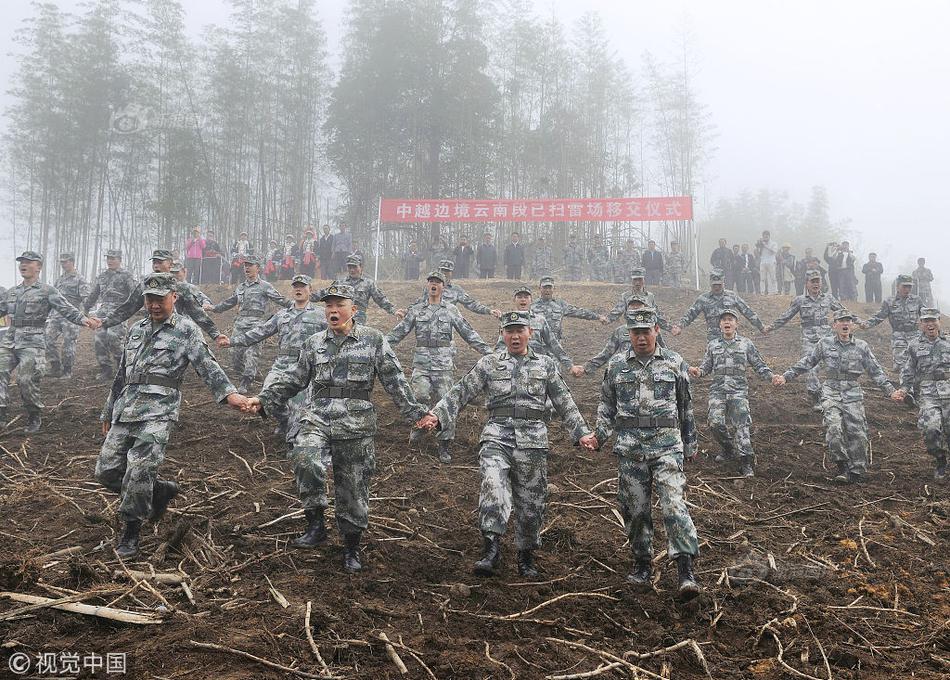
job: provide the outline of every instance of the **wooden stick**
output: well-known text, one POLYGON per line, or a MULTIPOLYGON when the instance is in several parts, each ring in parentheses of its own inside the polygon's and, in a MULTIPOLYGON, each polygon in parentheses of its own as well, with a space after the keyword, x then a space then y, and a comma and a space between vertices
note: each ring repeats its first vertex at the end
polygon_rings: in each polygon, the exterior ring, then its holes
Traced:
POLYGON ((302 677, 317 680, 325 680, 336 676, 317 675, 309 673, 273 662, 254 655, 244 651, 212 643, 203 643, 192 640, 188 642, 196 648, 220 651, 236 655, 256 662, 271 668, 296 675, 302 677))
MULTIPOLYGON (((573 648, 580 649, 599 656, 609 661, 621 664, 634 674, 638 673, 642 673, 657 680, 667 680, 662 676, 654 673, 634 664, 611 653, 593 648, 583 644, 557 638, 553 638, 547 637, 546 640, 552 642, 566 645, 573 648)), ((554 680, 559 676, 547 676, 548 680, 554 680)))
POLYGON ((885 510, 884 514, 890 518, 895 527, 899 525, 906 527, 912 531, 918 539, 932 547, 936 547, 936 543, 932 539, 917 528, 902 518, 885 510))
POLYGON ((305 631, 307 640, 313 653, 323 669, 323 673, 326 675, 330 675, 330 669, 323 658, 317 645, 313 637, 311 627, 311 618, 312 602, 307 600, 305 616, 305 631))
POLYGON ((401 658, 399 656, 391 642, 387 636, 386 633, 381 631, 378 635, 378 638, 384 642, 387 654, 403 675, 408 674, 408 670, 401 658))
POLYGON ((185 577, 179 574, 171 573, 151 573, 135 570, 128 570, 127 571, 115 570, 112 577, 116 579, 127 578, 134 581, 138 580, 149 581, 164 585, 171 585, 180 586, 185 581, 185 577))
POLYGON ((121 622, 139 625, 162 624, 164 620, 158 615, 133 612, 106 607, 74 603, 56 603, 59 601, 53 599, 12 592, 0 592, 0 596, 19 602, 42 605, 38 608, 47 607, 121 622))
POLYGON ((508 672, 511 680, 515 680, 516 676, 512 669, 505 663, 495 659, 490 655, 490 649, 489 644, 486 640, 484 643, 485 647, 485 655, 488 660, 492 663, 499 666, 505 668, 508 672))
POLYGON ((863 515, 858 525, 860 542, 860 543, 864 557, 867 560, 871 567, 876 567, 875 562, 871 558, 868 552, 866 543, 865 538, 863 532, 863 523, 867 517, 863 515))
POLYGON ((785 650, 777 634, 770 624, 767 624, 766 631, 770 633, 778 646, 778 653, 776 659, 783 668, 794 675, 809 680, 823 680, 815 676, 809 675, 797 670, 784 661, 784 652, 785 650))
POLYGON ((580 679, 594 677, 613 670, 617 668, 624 667, 624 664, 620 662, 611 662, 598 667, 591 671, 562 675, 552 675, 546 676, 547 680, 578 680, 580 679))
POLYGON ((515 620, 533 613, 558 601, 565 599, 584 597, 595 597, 617 602, 618 598, 600 593, 586 592, 574 592, 563 594, 550 599, 532 608, 517 613, 499 617, 502 620, 515 620))

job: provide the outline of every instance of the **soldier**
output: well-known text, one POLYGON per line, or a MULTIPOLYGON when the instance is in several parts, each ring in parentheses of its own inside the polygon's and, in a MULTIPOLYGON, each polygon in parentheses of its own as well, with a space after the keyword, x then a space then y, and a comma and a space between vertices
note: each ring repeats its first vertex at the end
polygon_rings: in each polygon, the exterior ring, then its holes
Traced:
MULTIPOLYGON (((616 354, 629 351, 630 347, 629 333, 626 324, 626 317, 636 310, 649 307, 646 295, 642 294, 635 294, 628 299, 625 323, 615 329, 600 352, 581 367, 572 367, 571 374, 576 377, 591 374, 601 366, 605 364, 616 354)), ((657 335, 657 345, 663 347, 662 335, 657 335)))
MULTIPOLYGON (((500 319, 501 311, 497 309, 492 309, 485 305, 478 302, 459 285, 452 282, 454 267, 454 262, 450 260, 442 260, 439 264, 438 271, 445 283, 442 296, 444 302, 462 306, 477 314, 494 316, 500 319)), ((416 300, 416 304, 426 302, 429 294, 429 286, 427 282, 420 297, 416 300)))
POLYGON ((851 332, 858 318, 846 309, 835 311, 833 325, 834 335, 822 337, 806 356, 780 376, 775 376, 772 383, 779 386, 821 364, 824 376, 822 384, 822 405, 830 460, 836 464, 838 473, 834 481, 845 484, 862 482, 867 469, 867 455, 868 437, 863 394, 859 379, 866 371, 872 379, 889 397, 898 402, 904 399, 905 393, 894 388, 866 342, 853 336, 851 332))
POLYGON ((921 300, 924 305, 933 305, 932 282, 934 278, 932 271, 926 265, 926 259, 922 257, 917 259, 918 268, 913 271, 912 277, 914 286, 914 292, 921 300))
POLYGON ((739 474, 745 477, 754 477, 754 452, 751 439, 751 429, 752 421, 748 398, 747 368, 751 367, 764 379, 771 381, 774 375, 751 340, 737 335, 738 315, 734 309, 724 309, 720 315, 721 337, 709 342, 701 364, 697 367, 689 367, 690 377, 697 378, 712 374, 713 378, 708 397, 708 424, 713 436, 723 451, 715 459, 720 462, 733 458, 738 451, 739 474))
POLYGON ((500 539, 505 534, 512 507, 515 511, 518 572, 523 576, 534 579, 538 574, 534 561, 534 552, 541 544, 541 532, 546 504, 548 440, 545 418, 547 401, 552 402, 575 443, 590 432, 552 358, 537 353, 531 348, 532 324, 529 313, 523 310, 504 313, 502 320, 502 333, 505 348, 481 358, 474 367, 417 425, 429 431, 440 425, 444 428, 452 427, 462 409, 480 393, 486 391, 489 416, 480 436, 479 460, 481 483, 479 502, 479 522, 483 540, 483 556, 473 567, 476 575, 491 576, 497 572, 501 558, 500 539))
MULTIPOLYGON (((212 312, 219 313, 238 306, 238 312, 233 325, 233 333, 240 335, 252 330, 267 314, 269 302, 285 309, 293 304, 285 298, 270 283, 259 279, 260 261, 256 255, 246 255, 244 261, 245 281, 238 285, 233 294, 212 308, 212 312)), ((255 344, 247 346, 239 346, 232 350, 232 365, 234 372, 240 376, 239 392, 247 392, 256 377, 261 349, 260 345, 255 344)), ((225 337, 219 341, 219 346, 225 346, 227 341, 225 337)))
MULTIPOLYGON (((672 330, 672 326, 664 317, 660 311, 654 294, 645 289, 645 270, 641 267, 634 267, 630 272, 631 290, 624 292, 614 307, 607 315, 608 322, 613 322, 625 314, 628 308, 630 299, 637 296, 644 297, 647 306, 656 311, 661 328, 665 330, 672 330)), ((626 326, 623 331, 626 332, 626 326)))
POLYGON ((613 282, 623 284, 627 282, 631 270, 641 265, 640 255, 635 246, 633 240, 629 239, 625 242, 624 247, 620 252, 616 253, 612 261, 613 275, 613 282))
POLYGON ((922 430, 926 447, 935 460, 934 480, 941 481, 947 477, 948 440, 950 433, 950 340, 941 333, 940 310, 933 308, 922 308, 920 312, 920 327, 922 334, 909 345, 906 362, 901 373, 901 386, 913 396, 919 407, 918 427, 922 430))
MULTIPOLYGON (((71 378, 73 370, 79 332, 79 327, 54 311, 47 320, 46 335, 48 369, 51 375, 60 375, 64 378, 71 378), (62 353, 61 358, 58 346, 60 338, 62 339, 62 353)), ((85 300, 90 295, 90 287, 76 269, 73 253, 64 253, 59 257, 63 273, 53 286, 61 292, 67 301, 77 309, 81 309, 85 300)))
MULTIPOLYGON (((545 317, 532 311, 532 290, 524 285, 516 289, 514 296, 515 310, 526 312, 532 331, 530 338, 530 346, 535 353, 552 357, 566 370, 573 372, 575 367, 545 317)), ((495 347, 495 351, 501 351, 505 348, 504 333, 501 332, 495 347)))
POLYGON ((375 468, 374 436, 377 429, 376 410, 370 398, 376 377, 404 417, 415 422, 427 411, 413 396, 394 351, 380 331, 354 322, 356 293, 349 284, 331 284, 322 297, 329 328, 312 336, 304 343, 297 363, 285 371, 272 373, 258 397, 249 399, 249 411, 270 414, 281 403, 305 389, 309 390, 309 398, 292 454, 298 490, 304 505, 308 526, 296 545, 306 548, 326 540, 324 512, 328 505, 323 454, 329 451, 333 467, 336 520, 345 545, 343 567, 350 574, 361 570, 358 552, 362 532, 367 529, 370 479, 375 468))
MULTIPOLYGON (((427 276, 428 300, 411 305, 406 317, 387 334, 387 340, 394 346, 414 330, 416 345, 413 355, 413 371, 409 384, 416 399, 428 407, 444 397, 454 384, 454 361, 453 328, 474 349, 483 355, 490 353, 491 349, 462 315, 456 306, 445 302, 442 298, 445 280, 437 270, 427 276)), ((440 462, 447 464, 451 462, 451 443, 455 437, 454 427, 446 427, 438 435, 438 453, 440 462)), ((416 443, 423 431, 415 428, 410 433, 410 443, 416 443)))
POLYGON ((919 335, 918 324, 919 313, 924 304, 920 297, 912 293, 913 278, 905 273, 897 276, 897 292, 895 296, 886 299, 878 312, 860 326, 865 329, 873 327, 887 319, 892 327, 891 347, 895 374, 899 377, 906 361, 907 347, 919 335))
POLYGON ((686 262, 683 254, 679 249, 679 243, 675 241, 670 241, 670 250, 665 257, 663 276, 664 285, 671 287, 678 288, 682 287, 686 271, 686 262))
MULTIPOLYGON (((822 292, 821 272, 817 270, 809 270, 806 274, 806 293, 795 297, 787 310, 762 331, 767 334, 785 325, 797 314, 800 318, 802 341, 802 356, 807 356, 821 338, 833 335, 829 317, 831 313, 844 309, 843 305, 828 292, 822 292)), ((821 385, 818 378, 818 371, 816 367, 807 373, 806 386, 808 395, 816 411, 821 411, 821 385)))
POLYGON ((171 273, 160 272, 147 275, 143 282, 143 295, 148 317, 134 324, 127 337, 123 356, 101 416, 104 440, 95 469, 96 479, 109 490, 120 494, 118 513, 126 525, 116 550, 119 558, 128 559, 138 555, 140 529, 144 520, 158 521, 179 491, 178 483, 158 480, 158 468, 163 460, 172 424, 178 420, 181 400, 180 386, 186 369, 191 365, 213 393, 215 400, 236 409, 246 406, 246 397, 239 395, 209 349, 199 328, 188 318, 175 311, 177 281, 171 273))
POLYGON ((603 324, 608 323, 607 317, 590 310, 574 306, 561 299, 554 298, 554 278, 550 276, 541 277, 540 284, 541 295, 539 300, 531 304, 531 313, 542 315, 548 322, 554 335, 560 340, 562 336, 563 329, 562 325, 564 317, 571 317, 594 321, 599 321, 603 324))
POLYGON ((564 257, 564 261, 567 271, 567 281, 580 281, 582 277, 584 260, 585 258, 583 248, 578 244, 576 235, 572 234, 565 248, 564 257))
POLYGON ((531 256, 531 266, 532 276, 538 277, 545 276, 549 276, 553 270, 553 255, 551 247, 547 244, 544 235, 537 239, 533 246, 531 256))
POLYGON ((672 335, 677 336, 702 312, 707 325, 707 340, 711 340, 721 337, 719 322, 720 315, 723 310, 729 308, 735 309, 741 313, 760 331, 764 330, 764 326, 757 315, 740 296, 733 291, 724 289, 724 276, 722 272, 714 271, 710 275, 710 291, 700 295, 679 322, 672 327, 672 335))
POLYGON ((39 281, 43 260, 41 255, 33 251, 26 251, 16 258, 22 282, 4 293, 0 301, 0 317, 9 316, 9 328, 0 340, 0 421, 6 421, 9 396, 8 389, 11 373, 17 369, 17 382, 28 418, 26 433, 37 433, 42 425, 41 413, 43 406, 39 391, 38 380, 44 373, 46 354, 45 326, 51 311, 55 310, 71 323, 92 328, 98 327, 98 321, 86 317, 68 301, 59 290, 39 281))
MULTIPOLYGON (((406 309, 397 309, 394 304, 390 302, 374 280, 363 276, 362 259, 358 254, 352 254, 346 257, 346 264, 348 275, 344 280, 336 282, 353 287, 355 297, 354 301, 358 310, 355 319, 356 323, 365 324, 367 319, 367 311, 370 298, 374 300, 382 309, 402 320, 406 313, 406 309)), ((312 295, 312 301, 321 301, 326 289, 317 292, 312 295)))
MULTIPOLYGON (((195 299, 203 311, 210 312, 213 308, 213 302, 210 297, 201 290, 197 285, 191 284, 187 281, 189 271, 180 260, 174 260, 169 271, 174 274, 179 284, 179 289, 177 292, 181 295, 182 290, 188 290, 195 299)), ((210 336, 214 338, 218 336, 210 336)))
MULTIPOLYGON (((311 278, 305 275, 297 275, 291 280, 292 306, 273 315, 266 321, 246 330, 236 332, 221 345, 225 347, 246 347, 259 344, 276 333, 278 337, 278 354, 263 384, 267 385, 275 373, 289 370, 296 364, 303 343, 311 336, 327 328, 324 312, 311 303, 311 278)), ((276 434, 285 436, 288 443, 292 445, 298 431, 301 412, 306 403, 306 392, 301 392, 286 403, 276 408, 273 414, 278 422, 276 434)))
MULTIPOLYGON (((135 276, 121 267, 122 251, 117 249, 109 249, 106 253, 107 268, 99 273, 83 306, 83 311, 87 314, 95 307, 94 312, 95 318, 106 318, 117 308, 131 296, 136 286, 135 276)), ((94 349, 99 367, 99 378, 105 380, 111 380, 121 359, 124 338, 127 330, 125 324, 117 324, 110 327, 100 326, 94 334, 94 349)))
POLYGON ((599 234, 595 234, 593 238, 593 243, 587 252, 587 259, 591 269, 592 280, 600 282, 607 282, 609 279, 610 256, 609 249, 603 242, 603 237, 599 234))
POLYGON ((657 317, 652 309, 640 309, 627 317, 631 349, 610 359, 603 381, 595 433, 581 440, 582 444, 599 448, 617 430, 617 439, 613 449, 618 458, 618 500, 634 559, 634 568, 626 580, 637 587, 649 586, 652 576, 652 534, 651 498, 653 486, 657 488, 667 536, 669 558, 678 562, 678 599, 685 601, 695 598, 701 591, 693 573, 693 561, 699 554, 698 538, 683 496, 686 486, 683 470, 684 456, 691 459, 696 455, 697 439, 689 390, 688 367, 679 354, 655 344, 659 329, 657 317))

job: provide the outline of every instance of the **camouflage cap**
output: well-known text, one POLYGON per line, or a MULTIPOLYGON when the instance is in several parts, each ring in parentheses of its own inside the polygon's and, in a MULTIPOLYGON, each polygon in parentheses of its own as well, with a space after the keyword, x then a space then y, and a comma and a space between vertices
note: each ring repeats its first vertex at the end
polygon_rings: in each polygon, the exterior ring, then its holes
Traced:
POLYGON ((857 319, 857 316, 853 313, 846 309, 841 309, 836 311, 833 315, 833 320, 838 321, 846 319, 849 319, 853 321, 857 319))
POLYGON ((296 274, 291 280, 291 285, 302 284, 300 285, 310 286, 312 280, 309 276, 302 274, 296 274))
POLYGON ((810 269, 806 271, 806 280, 810 281, 813 280, 821 280, 821 271, 814 269, 810 269))
POLYGON ((331 297, 335 297, 352 300, 354 299, 354 290, 352 286, 334 282, 325 290, 320 298, 321 303, 331 297))
POLYGON ((346 266, 362 266, 363 262, 361 257, 354 253, 347 256, 346 261, 346 266))
POLYGON ((633 267, 630 272, 630 276, 633 280, 633 278, 645 278, 645 269, 641 267, 633 267))
POLYGON ((911 275, 905 274, 901 274, 897 276, 897 285, 913 285, 913 279, 911 275))
POLYGON ((445 284, 445 279, 443 275, 440 271, 432 271, 431 273, 430 271, 426 277, 426 281, 434 279, 439 281, 445 284))
POLYGON ((555 279, 550 276, 545 276, 541 278, 539 283, 540 287, 553 286, 555 285, 555 279))
POLYGON ((172 264, 169 271, 173 273, 182 271, 185 267, 181 260, 173 260, 172 264))
POLYGON ((734 309, 730 308, 726 308, 721 311, 719 315, 719 319, 721 319, 725 316, 730 316, 738 321, 739 317, 738 312, 734 309))
POLYGON ((155 295, 164 297, 173 292, 177 292, 177 280, 174 275, 168 272, 159 272, 150 274, 146 276, 143 282, 143 295, 155 295))
POLYGON ((243 257, 243 266, 251 265, 255 265, 260 266, 262 263, 260 257, 250 254, 243 257))
POLYGON ((35 251, 28 250, 23 252, 20 256, 16 258, 16 261, 30 261, 43 262, 43 256, 35 251))
POLYGON ((166 249, 154 249, 150 260, 174 260, 174 257, 171 251, 166 249))
POLYGON ((59 257, 60 262, 70 261, 75 261, 75 257, 73 253, 69 252, 63 252, 59 257))
POLYGON ((652 328, 656 326, 658 322, 656 311, 651 308, 646 308, 626 312, 625 317, 626 325, 627 329, 635 329, 652 328))
POLYGON ((119 249, 108 249, 105 254, 106 257, 113 258, 117 258, 122 259, 122 251, 119 249))
POLYGON ((940 309, 935 308, 922 308, 920 311, 919 320, 939 320, 941 315, 940 309))
POLYGON ((710 272, 709 279, 711 283, 724 283, 724 273, 720 270, 714 270, 710 272))
POLYGON ((501 318, 501 327, 506 328, 514 326, 530 326, 530 319, 528 311, 511 311, 503 314, 501 318))
POLYGON ((520 294, 524 294, 533 295, 530 287, 522 285, 515 289, 513 295, 516 296, 520 294))
POLYGON ((454 261, 445 259, 440 261, 438 268, 445 271, 454 271, 454 261))
POLYGON ((626 303, 628 307, 632 304, 639 304, 646 307, 650 306, 649 298, 645 295, 639 294, 635 294, 628 299, 626 303))

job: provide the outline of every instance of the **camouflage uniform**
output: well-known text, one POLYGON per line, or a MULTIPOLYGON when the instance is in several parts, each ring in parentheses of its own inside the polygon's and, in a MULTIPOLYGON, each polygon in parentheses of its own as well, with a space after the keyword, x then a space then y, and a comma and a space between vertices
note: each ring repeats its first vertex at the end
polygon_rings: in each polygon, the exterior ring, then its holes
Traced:
POLYGON ((624 292, 614 307, 607 315, 608 322, 612 322, 624 316, 626 312, 631 299, 635 297, 644 297, 646 306, 654 310, 658 318, 658 323, 663 330, 671 330, 673 325, 664 317, 657 304, 655 296, 652 292, 644 290, 640 292, 630 291, 624 292))
POLYGON ((863 392, 859 380, 864 371, 890 396, 895 390, 866 342, 856 337, 843 343, 834 336, 821 338, 808 354, 784 373, 785 380, 790 380, 820 365, 823 373, 822 390, 822 407, 826 431, 826 439, 830 459, 837 464, 840 472, 859 477, 866 472, 868 437, 863 392))
POLYGON ((571 240, 565 248, 564 261, 567 271, 567 281, 579 281, 582 279, 584 260, 584 251, 576 242, 576 240, 571 240))
MULTIPOLYGON (((47 320, 46 331, 47 352, 46 350, 47 368, 54 373, 71 374, 74 364, 80 327, 54 311, 47 320), (58 346, 62 339, 62 353, 61 358, 58 346)), ((62 274, 53 286, 60 291, 69 303, 78 309, 82 308, 84 301, 90 294, 90 287, 83 277, 76 270, 68 274, 62 274)))
MULTIPOLYGON (((473 312, 482 315, 491 315, 491 308, 483 304, 478 302, 459 285, 450 281, 446 281, 443 288, 442 301, 454 305, 460 305, 473 312)), ((444 260, 440 263, 439 272, 450 272, 454 270, 454 263, 444 260)), ((415 304, 425 303, 428 299, 428 287, 424 284, 422 294, 415 302, 415 304)))
MULTIPOLYGON (((901 385, 915 396, 919 409, 918 427, 922 431, 926 447, 940 465, 946 466, 950 433, 950 339, 941 334, 932 341, 922 334, 910 344, 901 375, 901 385)), ((923 309, 922 314, 933 313, 923 309)))
MULTIPOLYGON (((213 307, 212 311, 219 313, 237 306, 239 310, 234 321, 232 333, 239 336, 253 330, 267 315, 268 307, 271 302, 285 309, 293 304, 281 295, 269 282, 257 278, 252 281, 247 279, 239 284, 233 294, 213 307)), ((231 354, 233 371, 240 376, 242 388, 247 389, 250 383, 256 378, 261 350, 259 343, 233 349, 231 354)))
POLYGON ((174 313, 156 329, 150 317, 135 323, 129 331, 122 360, 101 416, 102 421, 112 423, 97 460, 95 475, 99 482, 122 497, 118 510, 124 521, 139 521, 153 517, 153 493, 159 488, 158 469, 163 459, 172 424, 178 420, 181 400, 180 384, 190 364, 209 388, 218 402, 223 402, 236 390, 209 349, 199 327, 187 317, 174 313))
MULTIPOLYGON (((365 324, 367 319, 367 310, 370 299, 376 302, 378 306, 393 316, 396 311, 396 307, 385 295, 379 287, 372 279, 360 276, 355 278, 348 277, 337 282, 352 287, 354 291, 354 301, 358 310, 354 320, 360 324, 365 324)), ((319 301, 326 292, 325 288, 310 295, 312 301, 319 301)))
POLYGON ((596 312, 575 306, 562 299, 553 298, 549 300, 541 298, 532 303, 530 309, 532 313, 539 315, 546 319, 554 335, 560 340, 563 334, 563 318, 570 317, 594 321, 598 321, 601 317, 596 312))
MULTIPOLYGON (((535 313, 529 310, 527 314, 529 324, 533 331, 529 344, 531 350, 540 355, 550 356, 566 369, 570 369, 574 365, 544 316, 535 313)), ((500 333, 494 350, 499 351, 505 349, 503 337, 500 333)))
POLYGON ((611 357, 603 380, 595 433, 602 445, 616 429, 617 439, 613 449, 619 462, 618 501, 635 561, 649 562, 652 556, 652 535, 651 497, 653 486, 657 486, 668 542, 668 557, 675 559, 682 555, 697 556, 699 551, 698 538, 683 496, 687 481, 683 472, 684 450, 691 454, 697 445, 695 423, 689 398, 688 367, 680 355, 670 350, 658 347, 652 356, 641 360, 632 350, 611 357))
POLYGON ((575 442, 590 432, 557 368, 555 361, 530 349, 525 356, 513 356, 505 349, 482 357, 473 368, 432 410, 443 427, 451 426, 465 406, 484 390, 487 394, 489 417, 480 436, 479 460, 481 483, 479 502, 479 523, 483 535, 501 536, 505 533, 512 506, 516 517, 515 543, 520 550, 532 550, 540 546, 547 491, 548 434, 545 421, 546 401, 551 401, 575 442))
POLYGON ((0 339, 0 412, 5 412, 9 402, 8 388, 12 370, 17 369, 17 382, 25 408, 31 417, 38 417, 43 407, 37 379, 43 375, 46 361, 46 344, 45 327, 52 309, 73 324, 82 324, 85 318, 82 312, 68 302, 61 292, 52 286, 38 282, 27 286, 23 282, 7 290, 0 300, 0 317, 9 316, 9 329, 0 339))
POLYGON ((616 254, 612 262, 613 276, 613 282, 624 284, 628 282, 631 270, 641 266, 641 259, 638 251, 635 249, 630 250, 624 249, 616 254))
MULTIPOLYGON (((135 277, 125 269, 107 269, 99 273, 85 302, 83 309, 88 314, 91 310, 96 318, 105 319, 123 303, 131 297, 136 288, 135 277)), ((116 324, 111 326, 104 326, 96 330, 94 337, 94 350, 101 374, 113 376, 122 356, 123 344, 127 329, 126 324, 116 324)), ((114 253, 119 251, 108 251, 114 253)))
MULTIPOLYGON (((414 330, 416 345, 413 355, 413 372, 409 383, 415 398, 421 403, 428 406, 441 400, 454 384, 454 357, 456 350, 452 342, 453 328, 471 346, 482 355, 490 354, 491 348, 462 316, 457 307, 444 301, 434 304, 427 301, 410 306, 406 317, 385 336, 393 347, 414 330)), ((454 425, 443 428, 437 437, 443 441, 452 441, 455 437, 454 425)))
POLYGON ((727 458, 737 451, 742 466, 751 466, 754 454, 751 438, 752 421, 748 397, 747 368, 751 367, 764 379, 771 381, 773 374, 750 339, 737 335, 731 341, 721 337, 708 342, 705 354, 699 368, 701 375, 713 375, 708 397, 708 424, 715 440, 721 447, 727 458))
POLYGON ((605 245, 601 244, 590 247, 587 252, 587 259, 591 269, 592 280, 602 282, 609 282, 610 262, 609 248, 605 245))
POLYGON ((763 330, 764 326, 758 316, 740 296, 733 291, 725 290, 720 293, 706 292, 700 295, 679 322, 679 326, 685 329, 701 312, 706 320, 708 341, 721 337, 719 322, 721 312, 726 309, 733 309, 745 316, 757 330, 763 330))
POLYGON ((683 252, 669 252, 665 254, 664 260, 663 283, 665 286, 678 288, 682 287, 686 272, 686 261, 683 252))
MULTIPOLYGON (((771 324, 770 329, 777 329, 785 325, 796 315, 800 316, 802 339, 802 356, 807 356, 822 337, 828 337, 834 335, 829 320, 830 313, 844 309, 843 305, 833 296, 829 293, 820 293, 814 297, 807 293, 795 297, 788 309, 771 324)), ((816 367, 808 372, 806 384, 807 390, 816 399, 820 397, 821 385, 818 378, 818 371, 816 367)))
POLYGON ((553 254, 551 246, 546 243, 544 244, 535 244, 532 254, 531 263, 532 276, 538 277, 551 274, 553 270, 553 254))
MULTIPOLYGON (((885 300, 877 313, 867 320, 866 327, 874 327, 886 319, 892 327, 891 347, 893 356, 893 364, 896 375, 900 376, 905 363, 909 344, 917 338, 920 332, 918 328, 918 319, 919 313, 924 304, 920 297, 912 293, 905 298, 896 295, 885 300)), ((902 275, 897 278, 899 286, 902 280, 907 275, 902 275)))

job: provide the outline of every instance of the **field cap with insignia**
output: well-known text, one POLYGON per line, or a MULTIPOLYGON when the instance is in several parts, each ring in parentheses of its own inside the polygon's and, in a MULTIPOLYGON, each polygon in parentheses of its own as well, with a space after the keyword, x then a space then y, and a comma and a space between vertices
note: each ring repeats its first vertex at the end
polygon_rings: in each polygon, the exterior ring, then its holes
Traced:
POLYGON ((28 250, 23 252, 20 256, 16 258, 16 261, 30 261, 43 262, 43 257, 38 253, 34 251, 28 250))
POLYGON ((445 284, 445 279, 443 275, 438 271, 432 271, 427 275, 426 280, 428 281, 434 279, 439 281, 445 284))
POLYGON ((810 281, 813 280, 821 280, 821 274, 819 270, 811 269, 806 272, 806 279, 810 281))
POLYGON ((846 309, 840 309, 835 312, 833 316, 833 321, 840 321, 846 319, 854 321, 857 319, 857 316, 853 313, 846 309))
POLYGON ((905 274, 901 274, 897 276, 897 285, 913 285, 913 279, 911 275, 905 274))
POLYGON ((311 286, 311 277, 303 274, 296 274, 291 280, 291 286, 299 284, 307 286, 311 286))
POLYGON ((734 309, 730 308, 726 308, 720 312, 719 317, 721 319, 725 316, 730 316, 737 320, 739 319, 739 315, 734 309))
POLYGON ((555 279, 550 276, 545 276, 541 278, 539 283, 540 287, 546 287, 555 285, 555 279))
POLYGON ((939 320, 941 313, 939 309, 935 308, 922 308, 920 311, 920 320, 939 320))
POLYGON ((711 283, 724 283, 724 275, 722 271, 718 270, 713 270, 710 274, 709 279, 711 283))
POLYGON ((151 260, 174 260, 172 253, 166 249, 155 249, 152 254, 151 260))
POLYGON ((170 272, 159 272, 150 274, 146 276, 143 282, 143 295, 155 295, 163 297, 177 290, 177 279, 170 272))
POLYGON ((525 294, 532 295, 532 290, 527 286, 522 285, 515 289, 513 295, 516 296, 520 294, 525 294))
POLYGON ((448 259, 439 261, 439 269, 446 271, 454 271, 454 262, 448 259))
POLYGON ((75 260, 74 253, 66 252, 61 254, 59 258, 60 262, 71 261, 75 260))
POLYGON ((243 261, 243 265, 254 265, 261 266, 261 260, 257 255, 248 255, 244 256, 243 261))
POLYGON ((630 273, 631 279, 640 278, 645 278, 645 269, 641 267, 636 267, 631 269, 630 273))
POLYGON ((528 312, 524 311, 511 311, 503 314, 501 318, 501 327, 506 328, 516 326, 530 326, 530 320, 528 312))
POLYGON ((649 306, 649 300, 647 296, 642 294, 633 294, 627 301, 627 307, 632 303, 639 303, 645 306, 649 306))
POLYGON ((657 316, 655 310, 648 308, 626 312, 625 318, 627 329, 634 329, 653 328, 657 323, 657 316))
POLYGON ((352 254, 346 257, 346 266, 362 266, 362 260, 360 256, 356 254, 352 254))
POLYGON ((353 300, 354 298, 354 290, 352 286, 346 284, 334 283, 326 289, 320 299, 321 302, 326 300, 327 298, 334 297, 353 300))
POLYGON ((106 257, 119 258, 121 259, 122 255, 122 251, 119 249, 108 249, 105 254, 106 257))

